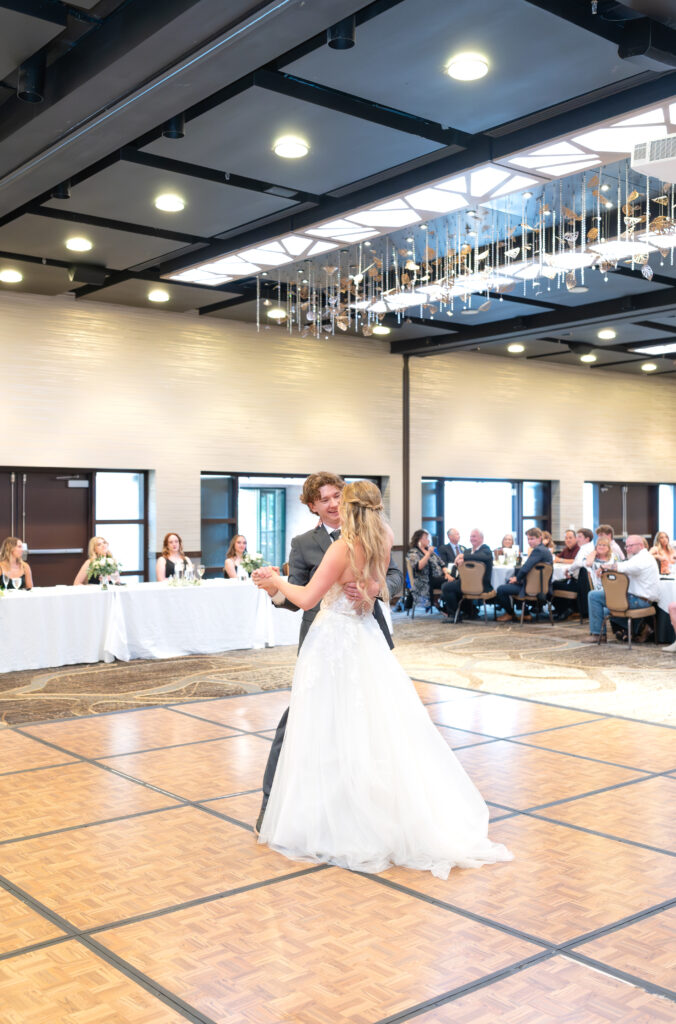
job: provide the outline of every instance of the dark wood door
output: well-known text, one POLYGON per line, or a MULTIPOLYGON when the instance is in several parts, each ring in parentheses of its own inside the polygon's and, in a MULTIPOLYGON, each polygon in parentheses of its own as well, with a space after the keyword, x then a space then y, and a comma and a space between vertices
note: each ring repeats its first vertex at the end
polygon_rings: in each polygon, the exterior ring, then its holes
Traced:
POLYGON ((630 534, 637 534, 651 539, 657 531, 658 509, 658 485, 637 483, 625 484, 608 484, 604 483, 599 485, 599 523, 610 524, 618 537, 625 537, 630 534))
POLYGON ((47 469, 0 470, 0 523, 5 537, 12 533, 28 545, 28 558, 35 586, 49 586, 72 583, 79 568, 87 556, 87 545, 92 527, 91 490, 91 474, 47 469))

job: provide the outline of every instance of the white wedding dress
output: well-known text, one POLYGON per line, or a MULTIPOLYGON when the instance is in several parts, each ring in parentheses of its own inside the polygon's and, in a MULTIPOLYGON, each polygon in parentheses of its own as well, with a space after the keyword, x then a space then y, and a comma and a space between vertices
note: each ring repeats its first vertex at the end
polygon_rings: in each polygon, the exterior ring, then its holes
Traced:
POLYGON ((390 650, 373 614, 358 614, 338 584, 328 591, 300 652, 294 676, 287 728, 259 840, 291 859, 332 864, 354 870, 378 873, 393 865, 429 871, 445 879, 453 866, 470 867, 513 859, 506 847, 488 841, 488 808, 471 780, 428 716, 410 680, 390 650))

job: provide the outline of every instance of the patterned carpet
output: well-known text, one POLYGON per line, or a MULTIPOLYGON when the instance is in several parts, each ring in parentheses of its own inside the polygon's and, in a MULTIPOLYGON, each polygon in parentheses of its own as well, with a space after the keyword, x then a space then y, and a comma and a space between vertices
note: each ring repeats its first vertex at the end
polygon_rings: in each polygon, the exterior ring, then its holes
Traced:
MULTIPOLYGON (((436 613, 417 616, 413 622, 403 614, 394 614, 396 654, 403 667, 416 679, 661 723, 674 723, 674 692, 676 688, 676 656, 663 653, 654 643, 635 645, 629 653, 626 645, 613 642, 599 647, 580 644, 588 630, 578 623, 549 625, 547 621, 524 625, 475 622, 444 626, 436 613)), ((195 656, 170 660, 72 666, 56 669, 0 674, 0 725, 47 721, 142 707, 285 688, 291 683, 296 653, 294 646, 270 649, 228 652, 221 655, 195 656)))

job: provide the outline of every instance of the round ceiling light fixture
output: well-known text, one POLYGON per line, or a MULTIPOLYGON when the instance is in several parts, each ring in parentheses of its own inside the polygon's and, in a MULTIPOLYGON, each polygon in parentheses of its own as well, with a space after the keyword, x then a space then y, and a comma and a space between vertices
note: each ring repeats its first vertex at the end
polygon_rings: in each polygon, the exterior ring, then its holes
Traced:
POLYGON ((597 361, 597 356, 593 353, 585 353, 580 356, 580 361, 587 363, 593 363, 597 361))
POLYGON ((512 354, 519 354, 525 351, 525 346, 520 343, 512 343, 507 347, 507 351, 512 354))
POLYGON ((268 318, 279 321, 285 319, 287 315, 285 310, 281 307, 277 306, 269 309, 267 313, 268 318))
POLYGON ((658 368, 657 364, 650 362, 646 362, 641 365, 641 370, 646 373, 655 372, 658 368))
POLYGON ((175 193, 164 193, 157 196, 154 201, 155 208, 163 212, 181 212, 185 207, 185 201, 181 196, 175 193))
POLYGON ((488 59, 484 55, 474 52, 463 52, 452 57, 446 65, 446 73, 451 77, 459 81, 474 81, 482 78, 487 74, 489 67, 488 59))
POLYGON ((160 303, 167 302, 170 298, 169 292, 161 288, 157 288, 148 292, 147 297, 149 301, 160 303))
POLYGON ((373 327, 372 332, 373 334, 382 336, 390 334, 391 328, 383 324, 377 324, 373 327))
POLYGON ((8 268, 0 270, 0 282, 8 284, 18 283, 23 280, 23 275, 19 270, 8 268))
POLYGON ((616 336, 616 331, 610 328, 605 328, 607 329, 602 329, 597 332, 597 337, 602 340, 613 340, 616 336))
POLYGON ((67 249, 76 252, 89 252, 93 247, 92 242, 88 239, 81 236, 73 236, 75 237, 68 238, 65 243, 67 249))
POLYGON ((300 137, 291 135, 287 135, 279 138, 273 143, 273 149, 276 155, 286 159, 297 159, 306 156, 310 148, 306 140, 300 137))

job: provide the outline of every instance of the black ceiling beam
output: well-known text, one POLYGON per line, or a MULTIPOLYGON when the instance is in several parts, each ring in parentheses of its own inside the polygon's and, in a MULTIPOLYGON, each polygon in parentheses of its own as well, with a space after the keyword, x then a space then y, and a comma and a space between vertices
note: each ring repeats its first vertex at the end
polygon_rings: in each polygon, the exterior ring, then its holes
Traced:
POLYGON ((446 147, 454 146, 465 149, 476 139, 473 135, 453 128, 443 128, 441 124, 424 119, 412 114, 279 71, 265 68, 254 73, 254 85, 270 91, 389 128, 429 140, 446 147))
POLYGON ((32 17, 35 19, 66 27, 70 8, 66 5, 52 0, 0 0, 0 8, 9 10, 32 17))
POLYGON ((160 156, 140 151, 133 146, 123 148, 120 152, 120 158, 124 161, 148 167, 229 186, 288 199, 293 202, 317 205, 322 197, 318 195, 233 173, 160 156))
MULTIPOLYGON (((636 321, 636 326, 639 326, 654 330, 667 332, 669 334, 676 334, 676 325, 671 325, 649 320, 644 320, 642 321, 636 321)), ((650 345, 654 343, 659 343, 661 339, 653 339, 648 341, 639 343, 650 345)), ((664 340, 669 340, 665 338, 664 340)))
POLYGON ((422 339, 391 343, 391 351, 396 354, 406 354, 423 356, 453 349, 460 344, 471 344, 537 335, 546 331, 593 324, 613 317, 617 319, 631 318, 636 314, 660 311, 676 307, 676 286, 658 292, 629 296, 592 303, 572 309, 566 309, 567 316, 562 317, 562 310, 515 318, 475 328, 465 328, 457 333, 422 339))
POLYGON ((211 238, 205 237, 159 228, 69 211, 63 209, 34 205, 27 208, 26 213, 46 218, 51 219, 121 231, 133 234, 166 239, 183 243, 187 245, 207 245, 211 243, 211 238))

